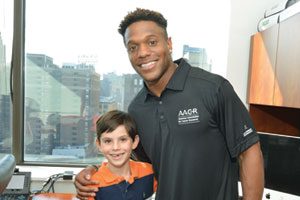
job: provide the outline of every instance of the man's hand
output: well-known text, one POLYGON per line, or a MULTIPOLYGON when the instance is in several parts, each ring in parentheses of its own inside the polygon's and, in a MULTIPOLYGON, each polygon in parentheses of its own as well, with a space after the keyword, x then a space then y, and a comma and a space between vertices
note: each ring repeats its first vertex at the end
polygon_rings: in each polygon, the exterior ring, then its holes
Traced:
POLYGON ((92 166, 89 166, 79 172, 76 176, 75 179, 74 184, 76 188, 77 193, 76 197, 79 199, 84 200, 89 198, 87 197, 94 197, 96 192, 98 191, 98 188, 94 187, 92 187, 92 185, 96 185, 100 182, 91 180, 91 176, 95 173, 96 173, 96 169, 92 166))

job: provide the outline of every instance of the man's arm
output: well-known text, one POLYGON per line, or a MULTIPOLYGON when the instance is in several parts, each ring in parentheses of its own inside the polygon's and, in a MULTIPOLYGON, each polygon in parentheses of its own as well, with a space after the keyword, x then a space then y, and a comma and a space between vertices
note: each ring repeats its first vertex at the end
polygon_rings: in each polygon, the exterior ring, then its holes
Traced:
POLYGON ((259 142, 257 142, 257 143, 253 145, 248 149, 242 153, 241 153, 239 157, 240 171, 240 178, 242 187, 243 195, 243 200, 261 200, 262 198, 264 186, 264 171, 263 158, 259 142))
POLYGON ((75 179, 74 184, 76 188, 77 195, 76 196, 77 198, 83 200, 88 199, 88 197, 92 197, 95 196, 95 192, 99 191, 98 190, 98 188, 91 186, 94 185, 99 184, 99 182, 97 181, 93 181, 91 180, 91 176, 97 171, 94 166, 89 166, 79 172, 76 176, 75 179))

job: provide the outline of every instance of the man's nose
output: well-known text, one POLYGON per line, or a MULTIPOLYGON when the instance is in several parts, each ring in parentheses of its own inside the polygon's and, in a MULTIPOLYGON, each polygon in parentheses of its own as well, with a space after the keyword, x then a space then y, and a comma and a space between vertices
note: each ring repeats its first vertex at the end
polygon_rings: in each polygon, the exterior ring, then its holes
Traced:
POLYGON ((138 50, 138 56, 141 57, 145 57, 149 55, 150 54, 150 50, 148 46, 146 45, 140 45, 139 49, 138 50))

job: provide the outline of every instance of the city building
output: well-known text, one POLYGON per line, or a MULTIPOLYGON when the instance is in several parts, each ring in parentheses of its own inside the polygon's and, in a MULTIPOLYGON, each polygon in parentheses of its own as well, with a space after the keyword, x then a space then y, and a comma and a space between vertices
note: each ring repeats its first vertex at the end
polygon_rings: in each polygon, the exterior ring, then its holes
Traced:
POLYGON ((195 67, 199 67, 208 71, 211 71, 211 65, 212 64, 208 63, 208 58, 206 49, 204 48, 191 47, 188 45, 183 45, 183 58, 186 58, 189 63, 190 64, 195 67))
MULTIPOLYGON (((124 101, 124 97, 123 93, 124 89, 124 79, 122 75, 117 75, 116 73, 112 72, 111 73, 107 73, 103 75, 103 80, 101 80, 100 99, 100 108, 102 107, 101 103, 107 104, 103 106, 109 105, 107 103, 111 104, 112 99, 114 101, 116 105, 116 109, 120 109, 121 110, 123 109, 124 101)), ((107 110, 105 109, 101 109, 100 112, 101 113, 105 112, 107 110)))
POLYGON ((0 33, 0 120, 0 153, 6 153, 11 152, 11 140, 12 120, 12 111, 9 81, 10 79, 10 69, 7 63, 6 62, 6 48, 4 44, 2 39, 1 32, 0 33))
POLYGON ((143 86, 143 79, 137 74, 125 74, 124 76, 123 74, 124 80, 124 99, 123 110, 128 110, 128 107, 131 101, 137 94, 141 89, 143 86))
POLYGON ((26 116, 25 115, 26 127, 26 148, 28 153, 47 153, 51 152, 53 148, 66 145, 72 145, 76 146, 91 142, 93 138, 89 130, 90 129, 92 116, 98 112, 98 105, 100 81, 99 75, 95 71, 93 67, 82 64, 72 65, 66 65, 61 68, 54 64, 51 57, 41 54, 27 54, 27 76, 25 80, 27 87, 25 94, 26 116), (77 122, 75 126, 66 125, 62 119, 75 118, 81 122, 79 126, 77 122), (74 130, 78 130, 77 140, 72 139, 75 133, 74 130), (70 135, 65 130, 72 130, 70 135), (60 119, 55 120, 54 116, 60 119))

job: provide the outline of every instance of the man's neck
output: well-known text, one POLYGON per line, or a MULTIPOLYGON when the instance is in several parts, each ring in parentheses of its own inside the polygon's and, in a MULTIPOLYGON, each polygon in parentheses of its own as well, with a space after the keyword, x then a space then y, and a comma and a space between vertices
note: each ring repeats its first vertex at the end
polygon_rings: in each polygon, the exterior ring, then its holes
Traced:
POLYGON ((176 63, 172 63, 172 65, 165 73, 160 79, 159 81, 152 84, 151 82, 146 82, 146 84, 148 88, 155 96, 160 97, 162 93, 165 89, 167 85, 172 77, 178 66, 176 63))

